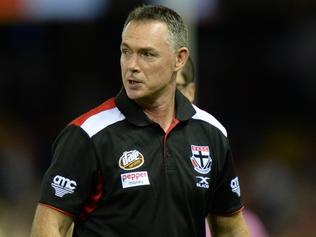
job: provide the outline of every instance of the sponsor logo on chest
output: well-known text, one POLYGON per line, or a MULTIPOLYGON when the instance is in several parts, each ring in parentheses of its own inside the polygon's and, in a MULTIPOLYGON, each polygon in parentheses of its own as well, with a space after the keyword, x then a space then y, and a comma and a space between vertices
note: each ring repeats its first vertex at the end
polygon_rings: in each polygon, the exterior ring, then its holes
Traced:
MULTIPOLYGON (((140 167, 144 164, 144 157, 142 153, 141 153, 137 150, 132 150, 128 151, 125 151, 120 158, 118 164, 121 169, 129 171, 132 170, 136 169, 140 167)), ((121 180, 122 186, 124 189, 133 187, 146 185, 150 185, 150 184, 147 171, 137 171, 139 172, 134 172, 122 173, 121 176, 121 180)))
POLYGON ((132 172, 121 174, 121 179, 123 189, 137 186, 149 185, 150 184, 147 171, 141 171, 139 172, 132 172))
POLYGON ((210 179, 209 177, 197 176, 196 177, 198 181, 196 184, 197 187, 200 188, 209 189, 209 179, 210 179))
POLYGON ((191 145, 191 149, 192 155, 190 158, 195 171, 199 172, 197 173, 205 174, 209 173, 211 171, 212 161, 211 157, 210 156, 210 151, 208 146, 203 146, 191 145))
POLYGON ((135 150, 130 150, 132 151, 127 151, 123 152, 123 153, 119 160, 119 167, 123 169, 124 170, 133 170, 138 168, 144 164, 144 157, 139 151, 135 150))

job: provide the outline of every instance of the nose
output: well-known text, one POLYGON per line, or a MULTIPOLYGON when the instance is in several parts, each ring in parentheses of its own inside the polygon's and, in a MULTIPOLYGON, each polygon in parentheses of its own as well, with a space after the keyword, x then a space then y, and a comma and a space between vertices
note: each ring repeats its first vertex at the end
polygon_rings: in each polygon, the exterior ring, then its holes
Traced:
POLYGON ((140 70, 139 71, 138 59, 136 54, 132 54, 134 55, 131 55, 127 61, 127 67, 129 71, 134 73, 135 72, 139 72, 140 70))

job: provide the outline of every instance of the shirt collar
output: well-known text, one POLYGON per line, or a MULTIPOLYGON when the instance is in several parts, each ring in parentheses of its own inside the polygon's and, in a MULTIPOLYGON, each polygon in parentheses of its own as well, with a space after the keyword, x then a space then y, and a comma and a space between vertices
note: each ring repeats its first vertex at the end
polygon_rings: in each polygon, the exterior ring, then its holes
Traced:
MULTIPOLYGON (((145 126, 149 125, 153 123, 146 115, 141 108, 137 105, 135 101, 129 99, 124 88, 122 88, 115 98, 117 107, 124 115, 129 122, 138 126, 145 126)), ((178 90, 176 90, 175 98, 176 102, 175 104, 176 108, 176 118, 180 121, 185 121, 190 119, 196 112, 192 105, 184 95, 178 90)))
POLYGON ((177 88, 175 96, 176 104, 175 102, 176 110, 176 118, 180 121, 185 121, 191 119, 192 117, 196 112, 191 103, 177 88))

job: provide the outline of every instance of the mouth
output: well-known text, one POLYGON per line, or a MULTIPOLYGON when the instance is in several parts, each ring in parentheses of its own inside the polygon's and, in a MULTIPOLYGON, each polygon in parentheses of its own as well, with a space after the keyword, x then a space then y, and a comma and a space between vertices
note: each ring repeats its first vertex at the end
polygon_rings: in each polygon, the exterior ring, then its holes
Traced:
POLYGON ((129 85, 136 85, 142 83, 138 80, 133 79, 135 78, 129 78, 127 81, 129 85))
POLYGON ((138 84, 140 82, 133 80, 128 80, 128 83, 132 85, 138 84))

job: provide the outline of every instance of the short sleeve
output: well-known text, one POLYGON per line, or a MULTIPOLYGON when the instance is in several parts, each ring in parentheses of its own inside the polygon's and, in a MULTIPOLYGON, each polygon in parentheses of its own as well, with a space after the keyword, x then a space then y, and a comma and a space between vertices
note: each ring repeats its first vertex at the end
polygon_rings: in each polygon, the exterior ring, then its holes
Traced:
POLYGON ((232 153, 228 144, 225 154, 226 154, 223 160, 219 160, 219 171, 218 176, 216 182, 215 192, 211 203, 210 212, 216 215, 229 215, 239 210, 243 207, 241 198, 241 194, 239 182, 238 177, 236 173, 233 161, 232 153))
POLYGON ((56 140, 53 146, 53 158, 50 166, 43 177, 40 203, 52 206, 65 212, 75 216, 79 215, 84 202, 93 190, 96 181, 97 173, 97 165, 95 152, 90 137, 81 128, 75 125, 70 125, 63 130, 56 140))

